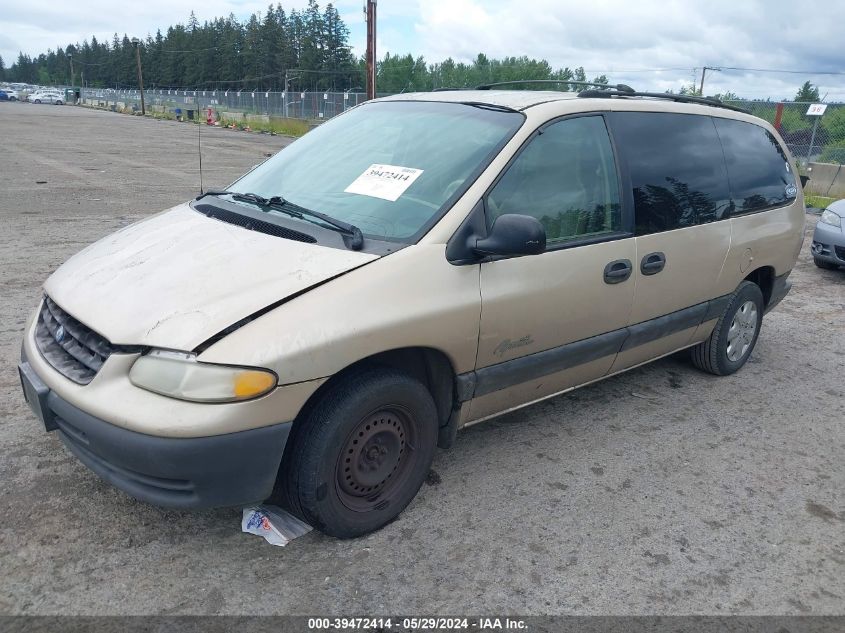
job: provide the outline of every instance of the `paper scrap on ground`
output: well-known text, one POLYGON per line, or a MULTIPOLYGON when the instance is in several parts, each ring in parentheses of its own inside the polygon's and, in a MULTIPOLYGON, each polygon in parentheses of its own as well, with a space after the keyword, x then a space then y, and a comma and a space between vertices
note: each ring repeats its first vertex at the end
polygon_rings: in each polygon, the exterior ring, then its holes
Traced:
POLYGON ((261 505, 243 508, 242 523, 242 532, 261 536, 270 543, 277 546, 284 546, 295 538, 308 532, 313 528, 277 506, 261 505))
POLYGON ((345 192, 374 197, 390 201, 396 201, 424 171, 420 169, 382 164, 372 164, 344 190, 345 192))

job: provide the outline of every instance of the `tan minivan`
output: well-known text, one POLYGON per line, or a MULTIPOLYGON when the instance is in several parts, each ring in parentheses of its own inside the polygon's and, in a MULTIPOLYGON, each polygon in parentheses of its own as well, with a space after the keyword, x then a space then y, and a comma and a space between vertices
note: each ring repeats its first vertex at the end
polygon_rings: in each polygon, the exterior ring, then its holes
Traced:
POLYGON ((20 370, 25 397, 48 431, 55 430, 70 451, 101 477, 142 501, 181 508, 244 504, 273 498, 328 535, 350 537, 370 532, 396 517, 415 496, 429 469, 436 446, 450 447, 457 429, 689 347, 695 366, 717 375, 731 374, 746 362, 759 336, 763 314, 784 298, 802 240, 805 207, 788 152, 770 124, 711 100, 646 93, 622 87, 576 93, 493 89, 396 95, 362 104, 317 128, 232 184, 228 191, 212 192, 121 230, 76 254, 45 282, 43 300, 26 328, 20 370))

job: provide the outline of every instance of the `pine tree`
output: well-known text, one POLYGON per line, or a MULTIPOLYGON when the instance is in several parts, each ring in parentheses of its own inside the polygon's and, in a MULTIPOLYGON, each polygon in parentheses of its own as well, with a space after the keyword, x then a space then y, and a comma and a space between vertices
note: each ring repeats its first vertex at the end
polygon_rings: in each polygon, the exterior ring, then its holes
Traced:
POLYGON ((798 91, 794 100, 796 102, 818 102, 820 98, 818 87, 814 86, 810 81, 806 81, 798 91))

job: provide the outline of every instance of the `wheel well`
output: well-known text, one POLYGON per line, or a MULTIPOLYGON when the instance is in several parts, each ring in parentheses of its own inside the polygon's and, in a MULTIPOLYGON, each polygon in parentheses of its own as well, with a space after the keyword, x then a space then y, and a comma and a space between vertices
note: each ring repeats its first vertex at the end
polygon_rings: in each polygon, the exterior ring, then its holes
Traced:
POLYGON ((767 307, 771 299, 775 273, 774 269, 769 266, 763 266, 755 270, 746 276, 745 280, 753 282, 761 289, 764 300, 764 305, 767 307))
POLYGON ((418 380, 427 387, 433 398, 438 412, 439 424, 442 427, 448 423, 454 407, 455 399, 455 372, 449 359, 444 353, 433 348, 421 347, 411 347, 385 351, 360 360, 348 366, 334 375, 313 394, 302 408, 294 422, 294 429, 299 426, 319 399, 341 378, 352 372, 360 371, 363 367, 382 366, 402 370, 418 380))

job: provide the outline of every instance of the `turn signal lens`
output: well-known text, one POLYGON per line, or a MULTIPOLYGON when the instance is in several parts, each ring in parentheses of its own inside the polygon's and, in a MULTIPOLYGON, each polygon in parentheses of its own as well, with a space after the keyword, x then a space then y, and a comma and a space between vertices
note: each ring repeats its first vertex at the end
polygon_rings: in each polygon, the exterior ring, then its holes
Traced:
POLYGON ((264 371, 252 370, 244 370, 237 374, 234 381, 234 394, 238 399, 255 397, 267 392, 275 386, 276 381, 274 376, 264 371))
POLYGON ((234 402, 258 397, 271 391, 277 385, 277 378, 274 372, 263 369, 231 366, 199 362, 193 354, 157 350, 153 350, 147 354, 138 358, 131 368, 129 375, 130 380, 135 386, 167 396, 188 401, 212 403, 234 402))

